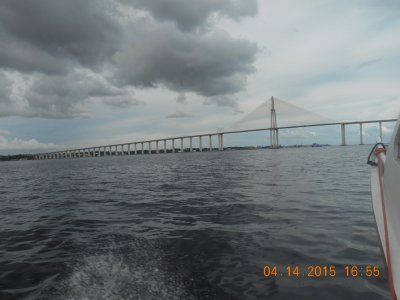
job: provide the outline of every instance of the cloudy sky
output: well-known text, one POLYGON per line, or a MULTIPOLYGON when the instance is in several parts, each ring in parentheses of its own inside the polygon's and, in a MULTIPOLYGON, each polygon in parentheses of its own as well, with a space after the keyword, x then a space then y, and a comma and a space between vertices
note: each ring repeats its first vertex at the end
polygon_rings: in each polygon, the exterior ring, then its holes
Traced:
MULTIPOLYGON (((0 8, 0 154, 37 151, 134 141, 151 138, 210 132, 236 127, 239 121, 273 95, 287 102, 333 120, 359 120, 397 117, 400 110, 400 3, 396 0, 323 1, 191 0, 1 0, 0 8)), ((281 133, 281 143, 339 142, 339 128, 312 130, 289 130, 281 133)), ((267 144, 266 133, 226 136, 226 145, 267 144)), ((373 141, 377 133, 377 127, 366 126, 364 134, 367 141, 373 141)), ((348 128, 349 138, 357 142, 358 126, 348 128)), ((392 125, 386 125, 383 130, 388 139, 392 125)))

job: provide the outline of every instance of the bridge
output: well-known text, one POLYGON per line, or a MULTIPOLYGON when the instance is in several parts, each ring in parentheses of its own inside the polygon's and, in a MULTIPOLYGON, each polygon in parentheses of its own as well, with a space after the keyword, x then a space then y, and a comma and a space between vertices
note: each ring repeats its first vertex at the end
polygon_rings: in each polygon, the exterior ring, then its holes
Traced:
POLYGON ((144 140, 133 142, 63 150, 36 154, 34 159, 53 159, 68 158, 93 157, 123 155, 151 154, 166 153, 186 152, 220 151, 224 151, 224 135, 238 133, 264 131, 270 132, 270 148, 275 149, 279 148, 279 130, 323 126, 340 126, 341 130, 341 145, 346 147, 346 126, 359 124, 360 134, 360 145, 363 145, 363 124, 369 124, 374 123, 379 125, 379 135, 382 141, 382 124, 388 122, 396 122, 398 119, 384 119, 357 121, 341 122, 330 121, 326 118, 283 101, 277 98, 271 97, 271 99, 237 122, 236 125, 261 118, 264 124, 266 120, 265 115, 267 107, 269 111, 270 127, 259 127, 243 129, 234 128, 222 131, 191 135, 180 136, 157 139, 144 140), (278 126, 276 111, 280 105, 292 117, 296 115, 300 112, 311 120, 316 120, 320 121, 315 123, 304 122, 300 125, 296 125, 278 126), (218 139, 217 147, 213 148, 212 139, 216 135, 218 139), (198 138, 198 147, 193 147, 193 140, 198 138), (189 148, 184 148, 184 140, 189 140, 189 148), (203 147, 203 138, 208 139, 207 147, 203 147), (170 147, 167 147, 167 142, 170 142, 170 147), (176 141, 180 142, 176 148, 176 141))

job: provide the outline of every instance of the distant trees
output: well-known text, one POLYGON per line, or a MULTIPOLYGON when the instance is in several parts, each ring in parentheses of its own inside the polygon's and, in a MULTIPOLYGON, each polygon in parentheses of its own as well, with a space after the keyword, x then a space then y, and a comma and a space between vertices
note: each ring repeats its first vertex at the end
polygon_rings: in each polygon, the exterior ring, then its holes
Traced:
POLYGON ((32 160, 34 159, 34 155, 28 154, 20 154, 16 155, 10 155, 4 156, 6 155, 0 155, 0 161, 7 161, 24 160, 32 160))

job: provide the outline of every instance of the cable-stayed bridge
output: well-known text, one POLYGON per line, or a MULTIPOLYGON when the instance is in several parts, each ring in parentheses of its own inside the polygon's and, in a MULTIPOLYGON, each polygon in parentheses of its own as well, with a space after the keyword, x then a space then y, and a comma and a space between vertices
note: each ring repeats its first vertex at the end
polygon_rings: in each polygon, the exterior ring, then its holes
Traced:
POLYGON ((263 131, 269 131, 270 135, 270 148, 275 149, 279 148, 279 130, 287 129, 313 127, 320 126, 332 126, 336 125, 341 127, 341 145, 346 146, 346 126, 349 125, 359 124, 360 130, 360 144, 363 145, 363 124, 367 124, 374 123, 379 124, 379 135, 382 140, 382 124, 386 122, 394 122, 398 119, 385 119, 343 122, 339 122, 291 104, 275 97, 272 97, 227 129, 216 132, 156 139, 136 141, 131 142, 73 149, 62 150, 36 154, 34 159, 48 159, 67 158, 90 157, 122 155, 132 155, 143 154, 164 153, 210 151, 216 150, 220 151, 224 151, 224 135, 237 133, 263 131), (214 135, 218 138, 217 146, 215 149, 212 143, 214 135), (184 140, 189 140, 189 148, 184 148, 184 140), (193 147, 193 139, 198 139, 197 148, 193 147), (208 139, 207 147, 203 147, 203 139, 208 139), (179 141, 177 146, 175 141, 179 141), (167 147, 168 141, 170 145, 167 147))

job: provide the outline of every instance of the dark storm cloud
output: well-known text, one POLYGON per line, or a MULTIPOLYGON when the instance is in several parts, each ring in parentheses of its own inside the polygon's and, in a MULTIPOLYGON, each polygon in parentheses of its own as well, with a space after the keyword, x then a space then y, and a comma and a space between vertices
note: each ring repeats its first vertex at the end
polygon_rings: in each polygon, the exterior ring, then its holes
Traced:
POLYGON ((8 104, 11 103, 11 99, 10 97, 12 90, 12 82, 4 73, 0 71, 0 105, 8 104))
POLYGON ((0 29, 0 38, 1 42, 0 53, 0 67, 17 70, 25 72, 42 72, 48 74, 65 74, 70 67, 71 61, 68 59, 60 59, 30 43, 15 38, 6 34, 0 29))
POLYGON ((178 95, 176 99, 177 104, 178 103, 185 104, 189 103, 188 102, 185 94, 182 93, 178 95))
POLYGON ((176 23, 181 30, 186 31, 190 31, 196 28, 205 26, 209 18, 213 13, 226 16, 236 20, 248 16, 256 16, 258 9, 257 0, 191 0, 193 1, 185 0, 119 0, 123 3, 129 3, 137 8, 144 9, 151 12, 155 19, 162 21, 171 21, 176 23))
POLYGON ((105 80, 85 74, 71 73, 68 77, 62 76, 46 76, 48 75, 37 76, 25 95, 28 105, 25 112, 25 116, 30 117, 60 118, 71 117, 78 117, 87 115, 87 113, 82 107, 86 104, 88 100, 92 100, 97 98, 110 103, 115 96, 117 104, 120 98, 126 96, 128 92, 110 85, 105 80))
MULTIPOLYGON (((132 95, 132 88, 165 86, 179 93, 193 92, 206 97, 212 97, 209 101, 220 105, 220 101, 212 100, 217 96, 231 95, 246 88, 246 75, 256 71, 253 66, 258 50, 257 45, 244 39, 236 39, 225 33, 213 31, 209 21, 215 15, 222 15, 234 19, 254 15, 257 11, 257 0, 188 1, 178 0, 149 1, 129 0, 1 0, 0 5, 0 71, 20 74, 9 79, 0 76, 0 103, 13 102, 7 109, 1 109, 1 116, 16 115, 27 117, 60 118, 86 116, 85 104, 96 98, 110 107, 124 108, 141 103, 132 95), (18 86, 20 77, 26 77, 25 91, 16 97, 8 86, 14 82, 18 86)), ((181 97, 177 100, 185 104, 185 99, 181 97)))
POLYGON ((204 96, 211 96, 235 93, 244 89, 246 84, 246 75, 254 72, 256 68, 252 67, 258 49, 256 45, 244 39, 235 39, 224 33, 216 33, 205 35, 183 33, 172 26, 163 25, 147 20, 143 20, 140 25, 133 27, 131 33, 132 38, 123 51, 116 56, 116 63, 117 67, 116 78, 117 82, 121 84, 148 87, 155 87, 160 83, 165 85, 171 89, 179 92, 192 91, 204 96))
POLYGON ((95 0, 88 1, 74 0, 63 1, 51 0, 25 0, 21 1, 9 0, 1 0, 0 5, 0 35, 8 41, 6 49, 0 50, 0 63, 4 66, 24 71, 36 71, 48 73, 57 72, 64 68, 65 60, 73 59, 84 65, 93 65, 102 62, 115 52, 118 43, 119 25, 106 13, 110 11, 111 5, 105 5, 111 1, 95 0), (60 63, 59 67, 54 66, 54 58, 60 63))

